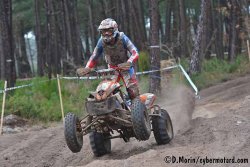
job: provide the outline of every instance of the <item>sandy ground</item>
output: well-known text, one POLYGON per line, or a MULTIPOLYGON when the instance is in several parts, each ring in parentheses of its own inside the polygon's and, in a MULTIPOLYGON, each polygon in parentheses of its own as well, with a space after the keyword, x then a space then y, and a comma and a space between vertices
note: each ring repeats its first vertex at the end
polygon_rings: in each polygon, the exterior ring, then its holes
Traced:
POLYGON ((237 166, 246 167, 250 167, 250 75, 247 76, 238 78, 206 89, 200 92, 200 99, 196 99, 196 105, 194 99, 193 92, 185 87, 179 86, 169 87, 162 91, 163 95, 158 102, 166 109, 168 110, 173 120, 173 124, 175 133, 175 137, 168 145, 158 146, 155 141, 153 133, 148 141, 142 142, 133 139, 128 143, 124 143, 122 139, 116 139, 112 140, 112 153, 99 158, 95 158, 90 148, 88 136, 84 136, 84 142, 83 149, 77 154, 72 153, 67 147, 64 139, 63 126, 61 125, 45 129, 31 129, 21 133, 13 134, 5 134, 0 137, 0 167, 16 166, 47 167, 54 166, 58 167, 69 166, 83 166, 94 167, 105 166, 109 167, 114 166, 123 166, 125 167, 138 166, 150 167, 155 166, 172 166, 177 167, 186 166, 190 167, 203 166, 203 162, 210 161, 206 158, 235 158, 235 160, 247 158, 249 163, 208 163, 204 166, 221 166, 232 167, 237 166), (176 158, 176 163, 166 163, 165 161, 174 160, 176 158), (180 156, 182 161, 178 162, 180 156))

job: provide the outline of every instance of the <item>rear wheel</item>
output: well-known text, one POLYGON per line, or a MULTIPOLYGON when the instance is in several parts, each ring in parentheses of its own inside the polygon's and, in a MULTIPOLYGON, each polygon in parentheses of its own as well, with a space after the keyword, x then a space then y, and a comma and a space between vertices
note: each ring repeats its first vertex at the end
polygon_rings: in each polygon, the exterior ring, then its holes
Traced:
POLYGON ((170 142, 173 138, 174 136, 172 122, 170 117, 167 111, 163 109, 161 109, 160 114, 162 116, 156 116, 152 117, 152 124, 154 136, 156 141, 158 145, 166 144, 170 142))
POLYGON ((80 122, 77 116, 72 113, 68 113, 65 118, 64 131, 65 138, 68 148, 74 153, 76 153, 80 151, 82 147, 83 143, 83 137, 81 133, 81 128, 80 122))
POLYGON ((145 140, 149 139, 151 132, 151 128, 149 116, 146 108, 145 104, 143 104, 139 98, 135 98, 132 102, 131 114, 131 118, 133 126, 133 127, 135 134, 135 138, 139 140, 145 140))
POLYGON ((93 132, 91 132, 89 136, 91 147, 94 154, 94 155, 98 157, 106 154, 111 152, 111 139, 109 139, 110 135, 109 133, 99 133, 95 131, 93 132))

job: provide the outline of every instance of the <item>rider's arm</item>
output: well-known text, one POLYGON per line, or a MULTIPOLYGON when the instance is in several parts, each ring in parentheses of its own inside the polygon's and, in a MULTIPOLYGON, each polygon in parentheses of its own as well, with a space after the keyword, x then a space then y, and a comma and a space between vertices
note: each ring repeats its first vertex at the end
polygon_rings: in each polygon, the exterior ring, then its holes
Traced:
POLYGON ((98 42, 91 56, 86 65, 86 68, 93 68, 97 63, 98 58, 100 57, 103 51, 102 41, 101 37, 98 41, 98 42))
POLYGON ((139 54, 137 49, 128 37, 124 34, 123 37, 124 43, 126 48, 127 48, 131 55, 128 60, 128 62, 135 63, 139 57, 139 54))

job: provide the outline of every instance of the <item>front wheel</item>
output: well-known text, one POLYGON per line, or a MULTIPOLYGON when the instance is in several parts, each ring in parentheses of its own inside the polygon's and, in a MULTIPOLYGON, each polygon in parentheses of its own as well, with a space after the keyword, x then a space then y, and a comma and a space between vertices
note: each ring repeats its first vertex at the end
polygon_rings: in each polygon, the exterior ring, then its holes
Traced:
POLYGON ((143 104, 139 98, 135 98, 132 102, 131 114, 131 118, 135 135, 135 138, 138 140, 145 140, 149 139, 151 132, 151 128, 149 116, 146 108, 145 104, 143 104))
POLYGON ((83 135, 81 133, 81 128, 78 127, 81 127, 80 122, 78 118, 75 114, 71 113, 68 113, 65 118, 64 131, 65 138, 68 148, 74 153, 76 153, 80 151, 82 147, 83 143, 83 135))
POLYGON ((108 133, 99 133, 95 131, 94 131, 89 134, 90 143, 92 150, 94 154, 94 155, 98 157, 106 154, 111 152, 111 143, 110 134, 108 133))
POLYGON ((170 142, 173 139, 174 135, 172 123, 171 119, 167 111, 163 109, 161 109, 160 114, 160 116, 154 116, 152 119, 152 126, 155 139, 158 145, 166 144, 170 142))

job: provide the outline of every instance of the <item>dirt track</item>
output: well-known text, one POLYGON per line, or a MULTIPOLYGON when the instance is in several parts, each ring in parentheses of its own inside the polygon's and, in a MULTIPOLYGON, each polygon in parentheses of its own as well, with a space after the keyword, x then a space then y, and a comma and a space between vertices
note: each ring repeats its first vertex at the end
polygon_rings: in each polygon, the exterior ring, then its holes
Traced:
POLYGON ((157 146, 152 133, 150 140, 143 142, 139 142, 133 139, 128 143, 124 143, 122 139, 116 139, 112 140, 112 153, 100 158, 94 158, 89 145, 88 137, 84 137, 84 146, 80 153, 74 154, 68 149, 64 140, 63 128, 61 124, 52 128, 37 130, 32 130, 16 134, 6 134, 0 137, 0 166, 41 166, 45 167, 54 166, 92 166, 96 167, 101 166, 123 166, 127 167, 134 166, 190 166, 203 166, 203 163, 190 163, 182 164, 172 163, 168 164, 163 161, 166 156, 174 156, 178 159, 179 155, 188 158, 207 158, 231 158, 235 155, 235 158, 248 158, 248 164, 206 164, 206 166, 250 166, 250 75, 239 78, 211 87, 200 92, 201 99, 197 99, 194 112, 193 111, 193 102, 191 96, 186 93, 186 89, 182 87, 173 88, 169 89, 168 94, 164 96, 164 100, 159 101, 170 113, 173 119, 173 125, 176 133, 174 138, 170 144, 162 146, 157 146))

